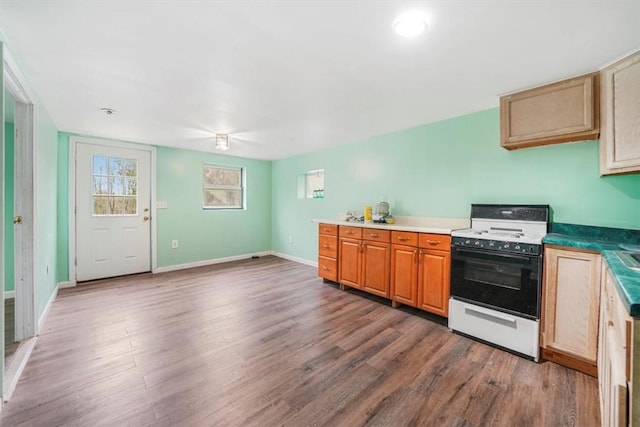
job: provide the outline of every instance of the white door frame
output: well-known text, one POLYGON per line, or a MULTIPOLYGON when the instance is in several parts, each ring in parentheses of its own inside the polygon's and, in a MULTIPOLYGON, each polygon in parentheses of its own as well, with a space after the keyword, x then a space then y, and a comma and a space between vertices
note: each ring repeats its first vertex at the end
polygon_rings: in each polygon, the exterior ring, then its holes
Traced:
POLYGON ((14 245, 16 277, 23 277, 23 282, 21 286, 15 286, 15 319, 16 325, 15 332, 17 341, 21 341, 38 335, 37 293, 35 282, 35 263, 37 251, 37 230, 35 222, 36 214, 36 195, 35 178, 36 150, 34 150, 34 112, 33 97, 26 88, 25 79, 8 51, 4 50, 3 72, 5 88, 11 93, 15 101, 15 157, 14 161, 15 169, 15 202, 14 212, 23 217, 23 222, 20 227, 21 237, 17 234, 14 245))
POLYGON ((69 222, 69 282, 68 286, 76 286, 76 148, 78 143, 84 143, 89 144, 140 150, 149 152, 151 160, 150 177, 151 204, 150 208, 151 224, 150 246, 151 254, 151 271, 154 272, 157 268, 157 243, 156 200, 156 150, 155 146, 127 142, 83 137, 71 136, 69 140, 69 222))

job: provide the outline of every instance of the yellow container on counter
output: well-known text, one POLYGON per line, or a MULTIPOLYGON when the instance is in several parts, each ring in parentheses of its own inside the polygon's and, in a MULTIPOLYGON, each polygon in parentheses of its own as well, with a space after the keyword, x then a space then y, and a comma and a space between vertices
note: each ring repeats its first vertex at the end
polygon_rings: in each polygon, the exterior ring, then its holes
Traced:
POLYGON ((372 223, 372 206, 365 206, 364 209, 364 222, 367 223, 372 223))

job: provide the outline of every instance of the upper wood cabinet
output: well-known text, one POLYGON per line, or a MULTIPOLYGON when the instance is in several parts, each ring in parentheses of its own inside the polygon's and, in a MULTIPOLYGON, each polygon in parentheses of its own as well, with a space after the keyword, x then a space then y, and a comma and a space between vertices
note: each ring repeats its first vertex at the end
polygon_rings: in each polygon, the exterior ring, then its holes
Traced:
POLYGON ((640 172, 640 50, 605 69, 601 73, 601 86, 602 106, 601 113, 602 125, 600 141, 600 175, 640 172))
POLYGON ((513 149, 574 141, 597 139, 599 132, 599 96, 598 74, 594 73, 500 97, 501 142, 501 146, 507 149, 513 149))

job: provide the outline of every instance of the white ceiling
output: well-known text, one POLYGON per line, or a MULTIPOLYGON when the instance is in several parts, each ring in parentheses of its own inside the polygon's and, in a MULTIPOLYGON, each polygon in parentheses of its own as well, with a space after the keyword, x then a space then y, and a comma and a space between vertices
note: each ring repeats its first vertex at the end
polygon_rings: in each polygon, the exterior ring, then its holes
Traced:
POLYGON ((109 138, 213 152, 212 135, 229 132, 232 148, 225 154, 264 159, 283 158, 497 106, 498 95, 595 70, 630 51, 640 48, 640 0, 423 1, 298 1, 98 0, 74 1, 0 0, 0 26, 14 55, 59 130, 109 138), (400 37, 391 30, 392 21, 407 9, 422 9, 430 18, 430 30, 413 40, 400 37), (112 107, 118 113, 109 117, 100 112, 100 107, 112 107))

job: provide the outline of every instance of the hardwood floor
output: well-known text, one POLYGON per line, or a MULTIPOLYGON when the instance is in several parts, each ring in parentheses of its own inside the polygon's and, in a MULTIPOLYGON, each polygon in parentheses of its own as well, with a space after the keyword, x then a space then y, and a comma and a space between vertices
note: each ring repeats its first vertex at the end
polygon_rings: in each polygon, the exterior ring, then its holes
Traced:
POLYGON ((107 280, 60 291, 15 393, 0 414, 1 425, 51 426, 55 425, 266 426, 360 426, 598 426, 597 379, 551 363, 538 364, 449 332, 445 326, 408 310, 391 308, 388 302, 351 291, 344 292, 318 278, 314 268, 273 257, 249 260, 155 275, 150 274, 107 280))

